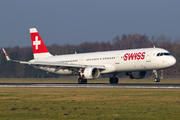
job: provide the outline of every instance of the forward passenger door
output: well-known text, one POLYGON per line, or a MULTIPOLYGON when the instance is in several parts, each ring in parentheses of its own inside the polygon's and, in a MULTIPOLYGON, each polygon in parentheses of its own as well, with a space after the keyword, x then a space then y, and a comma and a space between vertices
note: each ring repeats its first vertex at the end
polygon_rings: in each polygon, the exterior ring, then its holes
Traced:
POLYGON ((116 55, 115 60, 115 64, 119 64, 119 55, 116 55))
POLYGON ((148 51, 146 57, 146 62, 151 62, 151 56, 152 50, 150 51, 148 51))

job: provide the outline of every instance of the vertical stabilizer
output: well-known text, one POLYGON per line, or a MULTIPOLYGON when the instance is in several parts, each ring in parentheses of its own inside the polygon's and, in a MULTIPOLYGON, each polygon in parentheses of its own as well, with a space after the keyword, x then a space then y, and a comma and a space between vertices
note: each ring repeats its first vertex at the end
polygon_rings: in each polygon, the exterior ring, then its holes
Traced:
POLYGON ((38 32, 36 29, 37 28, 30 28, 30 34, 31 38, 32 46, 33 51, 34 59, 42 58, 52 56, 47 49, 38 32))

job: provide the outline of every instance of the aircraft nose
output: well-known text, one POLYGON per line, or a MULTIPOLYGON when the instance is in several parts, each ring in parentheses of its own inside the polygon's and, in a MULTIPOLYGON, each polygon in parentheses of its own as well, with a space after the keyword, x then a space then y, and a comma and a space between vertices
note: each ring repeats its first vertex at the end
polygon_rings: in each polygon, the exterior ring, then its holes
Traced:
POLYGON ((173 66, 176 62, 176 60, 173 56, 169 61, 170 65, 172 65, 173 66))

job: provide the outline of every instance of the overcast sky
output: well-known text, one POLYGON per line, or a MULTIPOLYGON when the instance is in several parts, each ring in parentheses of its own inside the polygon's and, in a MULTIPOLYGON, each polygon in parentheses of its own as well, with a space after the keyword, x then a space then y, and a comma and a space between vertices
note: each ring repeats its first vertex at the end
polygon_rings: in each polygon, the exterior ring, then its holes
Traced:
POLYGON ((18 45, 21 47, 27 46, 31 46, 29 28, 36 27, 39 33, 40 33, 41 37, 46 45, 59 44, 57 45, 72 44, 79 44, 85 42, 94 42, 111 41, 115 36, 125 34, 132 34, 136 33, 145 34, 151 38, 151 36, 158 36, 163 35, 167 37, 176 38, 180 38, 180 0, 0 0, 0 47, 7 47, 11 46, 13 47, 18 45))

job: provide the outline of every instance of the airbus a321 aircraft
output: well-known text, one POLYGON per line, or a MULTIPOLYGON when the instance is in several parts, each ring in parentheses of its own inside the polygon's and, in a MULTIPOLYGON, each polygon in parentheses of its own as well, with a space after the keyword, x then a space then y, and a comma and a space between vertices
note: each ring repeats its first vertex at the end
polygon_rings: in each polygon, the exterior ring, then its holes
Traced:
POLYGON ((32 44, 34 59, 33 59, 29 61, 25 61, 11 60, 9 56, 7 54, 3 48, 3 51, 6 57, 7 61, 12 61, 30 65, 34 66, 36 68, 44 70, 48 72, 65 75, 78 75, 78 83, 81 84, 86 84, 88 79, 89 80, 98 78, 101 74, 112 74, 113 76, 109 78, 110 83, 118 83, 118 80, 119 81, 117 77, 118 73, 122 72, 126 72, 126 76, 127 75, 132 79, 141 79, 145 77, 147 73, 147 71, 152 70, 155 74, 155 82, 160 82, 160 80, 158 76, 157 71, 163 69, 168 68, 172 66, 176 63, 176 59, 166 50, 161 48, 149 48, 135 49, 121 50, 101 52, 96 52, 77 54, 78 53, 72 54, 54 56, 50 54, 40 36, 36 28, 30 28, 30 32, 32 44))

